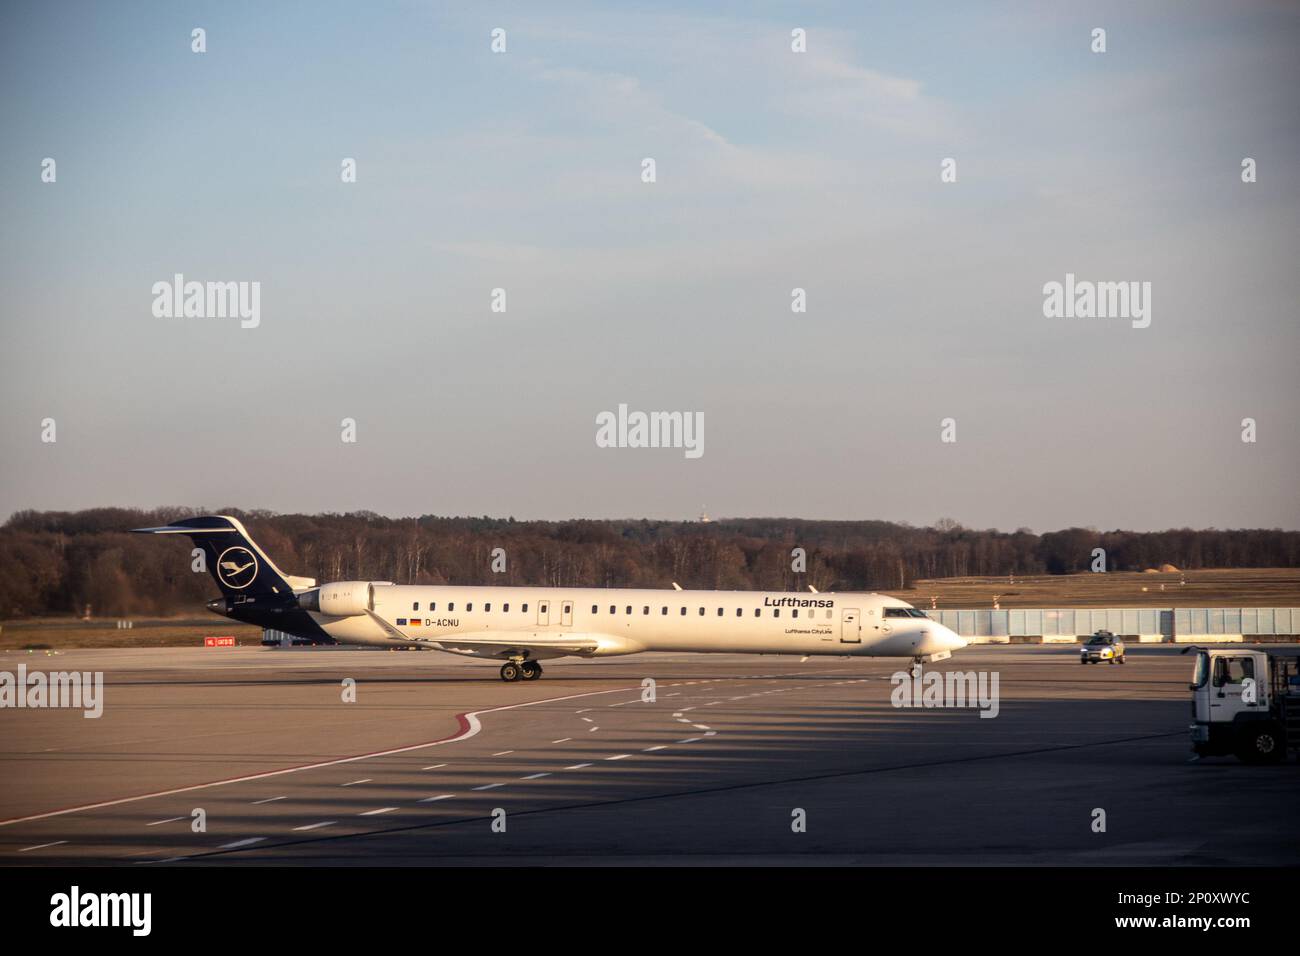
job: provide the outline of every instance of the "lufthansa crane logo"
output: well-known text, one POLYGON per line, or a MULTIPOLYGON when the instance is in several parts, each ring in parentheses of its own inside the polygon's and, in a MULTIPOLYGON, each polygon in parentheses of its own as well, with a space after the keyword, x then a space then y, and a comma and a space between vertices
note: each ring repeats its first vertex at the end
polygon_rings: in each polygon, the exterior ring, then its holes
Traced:
POLYGON ((250 550, 242 546, 233 546, 222 552, 217 563, 217 574, 221 582, 232 589, 241 590, 249 586, 257 576, 258 568, 257 560, 250 550))

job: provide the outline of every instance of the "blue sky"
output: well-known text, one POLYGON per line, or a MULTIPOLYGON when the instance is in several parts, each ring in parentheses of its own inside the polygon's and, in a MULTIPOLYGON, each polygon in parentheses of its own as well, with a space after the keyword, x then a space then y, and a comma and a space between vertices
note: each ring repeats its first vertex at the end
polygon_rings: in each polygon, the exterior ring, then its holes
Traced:
POLYGON ((1300 526, 1298 349, 1296 45, 1300 11, 1287 4, 725 4, 697 5, 56 3, 6 6, 0 18, 3 329, 0 510, 167 504, 535 517, 761 515, 932 521, 946 515, 978 527, 1300 526), (596 448, 595 415, 618 406, 703 412, 708 444, 698 461, 672 451, 596 448), (1153 283, 1153 324, 1043 318, 1041 286, 1065 276, 1153 283), (189 279, 260 281, 262 324, 152 316, 150 286, 180 271, 189 279), (1239 181, 1243 156, 1258 160, 1259 182, 1239 181), (942 158, 958 160, 958 182, 939 183, 942 158), (340 183, 342 158, 357 158, 358 182, 340 183), (494 287, 508 290, 506 315, 487 308, 494 287), (808 53, 790 52, 792 28, 808 30, 808 53), (790 313, 793 287, 807 289, 808 313, 790 313), (958 442, 940 443, 940 420, 956 418, 958 442), (358 420, 358 442, 338 440, 343 417, 358 420), (508 53, 489 51, 492 28, 507 30, 508 53), (189 51, 193 27, 207 30, 208 53, 189 51), (58 183, 39 181, 45 156, 57 159, 58 183), (39 441, 44 417, 58 421, 58 442, 39 441), (1257 419, 1258 442, 1239 440, 1244 417, 1257 419), (639 181, 645 156, 657 160, 658 182, 639 181), (1107 53, 1088 49, 1096 26, 1107 29, 1107 53))

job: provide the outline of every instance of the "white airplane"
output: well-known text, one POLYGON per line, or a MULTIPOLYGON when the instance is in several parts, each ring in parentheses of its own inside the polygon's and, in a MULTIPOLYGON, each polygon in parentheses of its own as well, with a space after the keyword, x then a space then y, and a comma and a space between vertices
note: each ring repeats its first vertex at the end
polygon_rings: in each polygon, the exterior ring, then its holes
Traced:
POLYGON ((805 656, 909 657, 915 665, 945 659, 967 643, 952 631, 901 600, 873 593, 800 593, 589 588, 402 586, 376 580, 323 583, 282 573, 234 517, 212 515, 186 519, 164 527, 137 529, 140 533, 187 535, 201 549, 224 598, 207 602, 208 609, 238 621, 284 632, 317 643, 380 646, 421 646, 457 654, 501 660, 500 677, 506 681, 537 679, 543 673, 540 661, 564 656, 601 657, 652 651, 781 654, 805 656))

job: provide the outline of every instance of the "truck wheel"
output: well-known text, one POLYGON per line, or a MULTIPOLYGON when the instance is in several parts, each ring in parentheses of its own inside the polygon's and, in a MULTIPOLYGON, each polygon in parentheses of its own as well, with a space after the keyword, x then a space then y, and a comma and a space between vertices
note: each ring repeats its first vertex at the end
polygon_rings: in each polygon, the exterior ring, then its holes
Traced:
POLYGON ((1243 762, 1259 764, 1275 763, 1285 758, 1285 753, 1277 727, 1273 724, 1265 723, 1245 731, 1236 754, 1243 762))
POLYGON ((1125 656, 1121 656, 1118 660, 1121 665, 1126 663, 1126 659, 1125 656))

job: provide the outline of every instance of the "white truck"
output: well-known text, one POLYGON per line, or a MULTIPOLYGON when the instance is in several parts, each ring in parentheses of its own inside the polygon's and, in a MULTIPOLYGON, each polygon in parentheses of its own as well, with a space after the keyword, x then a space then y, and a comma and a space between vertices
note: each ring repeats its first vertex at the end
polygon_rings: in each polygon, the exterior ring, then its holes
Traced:
POLYGON ((1284 760, 1288 752, 1300 752, 1300 647, 1263 649, 1190 647, 1197 655, 1191 692, 1193 721, 1190 726, 1192 748, 1198 756, 1235 754, 1242 761, 1252 763, 1272 763, 1284 760))

